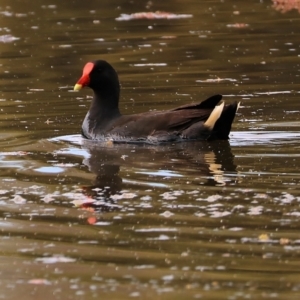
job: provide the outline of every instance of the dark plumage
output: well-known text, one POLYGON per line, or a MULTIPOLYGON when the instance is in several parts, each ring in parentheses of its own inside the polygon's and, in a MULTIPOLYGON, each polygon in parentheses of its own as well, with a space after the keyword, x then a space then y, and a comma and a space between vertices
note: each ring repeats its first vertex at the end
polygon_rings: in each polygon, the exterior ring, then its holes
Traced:
POLYGON ((130 115, 122 115, 119 110, 118 106, 119 102, 120 88, 118 76, 116 72, 110 64, 102 60, 97 61, 90 62, 85 65, 82 76, 74 87, 74 90, 79 90, 86 85, 94 91, 94 96, 89 110, 82 125, 82 134, 89 139, 105 141, 110 140, 114 142, 137 143, 137 142, 150 143, 156 143, 176 141, 218 139, 227 139, 239 104, 235 103, 224 106, 224 102, 220 103, 222 95, 215 95, 199 103, 193 103, 165 111, 148 112, 130 115))

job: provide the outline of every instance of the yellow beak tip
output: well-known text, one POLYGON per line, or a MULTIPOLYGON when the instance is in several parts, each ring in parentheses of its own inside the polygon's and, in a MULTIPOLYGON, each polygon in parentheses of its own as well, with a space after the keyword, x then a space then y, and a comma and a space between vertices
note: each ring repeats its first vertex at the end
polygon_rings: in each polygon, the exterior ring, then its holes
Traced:
POLYGON ((74 89, 74 91, 78 91, 82 89, 83 86, 80 84, 75 84, 74 89))

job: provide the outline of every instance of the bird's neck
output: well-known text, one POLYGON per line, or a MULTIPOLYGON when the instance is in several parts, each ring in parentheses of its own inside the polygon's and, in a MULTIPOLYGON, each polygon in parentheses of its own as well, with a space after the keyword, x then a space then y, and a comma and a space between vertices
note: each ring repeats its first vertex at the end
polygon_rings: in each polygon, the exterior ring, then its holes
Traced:
POLYGON ((120 113, 118 105, 119 103, 119 91, 115 91, 111 90, 110 91, 100 92, 96 90, 94 90, 94 96, 90 107, 89 114, 89 118, 92 120, 96 120, 99 122, 104 121, 102 122, 106 122, 116 117, 120 116, 120 113))

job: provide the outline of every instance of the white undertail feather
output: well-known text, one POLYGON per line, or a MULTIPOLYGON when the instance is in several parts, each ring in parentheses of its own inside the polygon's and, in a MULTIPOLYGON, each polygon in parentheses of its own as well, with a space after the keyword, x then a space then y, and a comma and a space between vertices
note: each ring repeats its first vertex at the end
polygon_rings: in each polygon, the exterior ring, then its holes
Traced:
POLYGON ((214 108, 206 122, 203 124, 207 127, 212 130, 215 124, 221 115, 224 106, 224 102, 222 102, 222 103, 214 108))
POLYGON ((240 106, 241 102, 238 102, 236 112, 237 112, 240 106))

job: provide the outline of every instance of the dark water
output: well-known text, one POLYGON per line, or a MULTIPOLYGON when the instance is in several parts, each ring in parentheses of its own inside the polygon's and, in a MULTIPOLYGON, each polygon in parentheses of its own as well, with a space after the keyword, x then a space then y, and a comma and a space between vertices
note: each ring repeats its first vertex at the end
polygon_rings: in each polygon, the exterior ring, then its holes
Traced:
POLYGON ((299 299, 300 292, 299 181, 300 134, 299 107, 300 44, 299 39, 300 17, 297 9, 290 10, 286 0, 274 7, 272 1, 170 1, 160 2, 120 1, 35 1, 15 0, 0 2, 0 72, 1 84, 0 101, 1 167, 0 190, 0 299, 132 299, 299 299), (80 136, 81 123, 89 106, 91 91, 87 90, 77 93, 72 91, 85 62, 99 58, 108 60, 118 71, 122 86, 121 112, 132 113, 168 108, 203 99, 215 93, 222 93, 226 101, 242 101, 229 142, 197 142, 156 147, 137 145, 105 145, 84 141, 80 136), (192 18, 116 20, 123 13, 128 13, 164 11, 192 16, 192 18))

